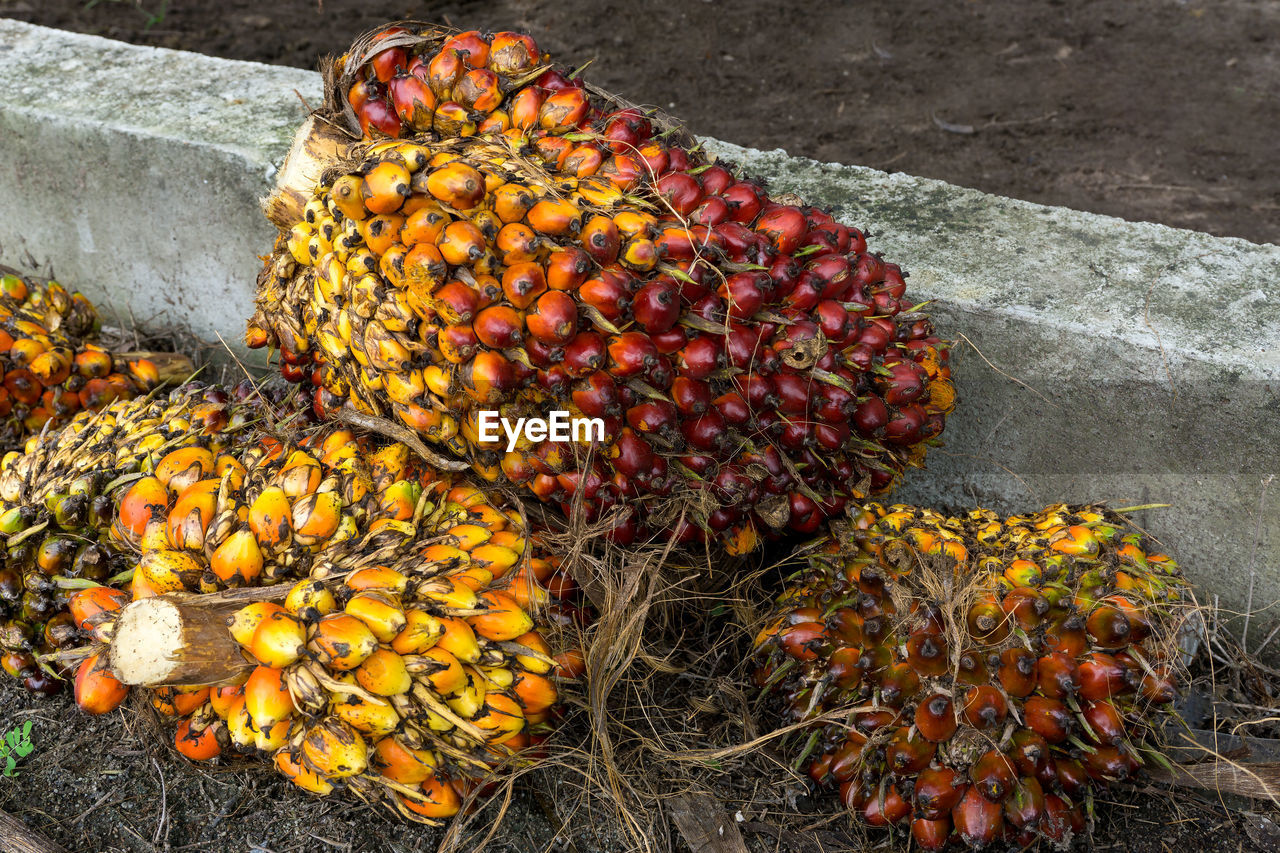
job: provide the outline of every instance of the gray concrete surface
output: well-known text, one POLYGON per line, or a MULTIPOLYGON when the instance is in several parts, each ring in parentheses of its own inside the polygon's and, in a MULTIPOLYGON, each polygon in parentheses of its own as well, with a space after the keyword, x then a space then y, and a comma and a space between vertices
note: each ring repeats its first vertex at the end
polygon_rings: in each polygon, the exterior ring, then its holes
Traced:
POLYGON ((138 46, 0 19, 0 151, 0 263, 48 272, 100 302, 106 319, 133 320, 146 328, 186 324, 202 338, 240 343, 251 304, 252 285, 260 264, 256 256, 269 252, 274 230, 257 212, 257 199, 265 193, 305 111, 299 96, 317 105, 322 97, 319 76, 310 72, 138 46))
MULTIPOLYGON (((1280 248, 1020 202, 928 180, 800 159, 708 141, 708 148, 769 180, 775 190, 797 192, 873 233, 871 246, 910 271, 910 292, 927 300, 942 332, 955 338, 960 406, 925 471, 914 471, 896 498, 963 509, 978 503, 1013 512, 1057 501, 1111 500, 1116 506, 1160 502, 1173 505, 1138 517, 1185 566, 1205 597, 1220 595, 1225 608, 1244 608, 1253 571, 1255 608, 1280 602, 1280 483, 1265 484, 1280 471, 1280 248)), ((315 103, 320 81, 314 73, 133 46, 0 20, 0 138, 0 262, 54 269, 63 280, 153 325, 184 321, 206 337, 238 342, 259 261, 272 237, 256 206, 304 113, 295 91, 315 103)))

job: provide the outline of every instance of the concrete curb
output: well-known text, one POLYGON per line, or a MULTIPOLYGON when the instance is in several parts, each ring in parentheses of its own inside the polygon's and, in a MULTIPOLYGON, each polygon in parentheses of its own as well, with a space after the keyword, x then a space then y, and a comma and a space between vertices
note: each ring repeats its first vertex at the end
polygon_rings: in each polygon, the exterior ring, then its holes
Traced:
MULTIPOLYGON (((871 246, 911 271, 911 293, 939 302, 930 308, 944 334, 964 335, 956 354, 961 404, 926 472, 915 472, 895 498, 963 509, 980 503, 1011 512, 1057 501, 1112 500, 1115 506, 1167 501, 1172 508, 1142 514, 1138 521, 1163 541, 1201 586, 1231 608, 1243 608, 1254 569, 1254 606, 1280 601, 1280 484, 1269 495, 1264 482, 1280 468, 1280 248, 1001 198, 935 181, 755 151, 707 139, 714 152, 874 233, 871 246)), ((0 20, 0 70, 11 84, 0 93, 0 199, 0 262, 55 270, 63 281, 151 325, 186 322, 201 335, 239 343, 261 254, 269 249, 273 233, 256 208, 304 113, 298 95, 317 104, 321 85, 315 73, 142 47, 0 20)))

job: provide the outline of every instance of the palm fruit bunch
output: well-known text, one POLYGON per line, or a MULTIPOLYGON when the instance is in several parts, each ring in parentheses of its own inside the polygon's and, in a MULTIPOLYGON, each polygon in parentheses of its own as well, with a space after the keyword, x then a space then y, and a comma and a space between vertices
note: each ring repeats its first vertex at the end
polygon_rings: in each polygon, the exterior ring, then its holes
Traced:
POLYGON ((1002 840, 1029 847, 1041 839, 1064 845, 1085 828, 1092 788, 1128 778, 1160 754, 1147 748, 1177 690, 1171 638, 1190 598, 1177 566, 1117 515, 1099 506, 1052 506, 1035 514, 1004 518, 983 509, 955 518, 917 507, 868 505, 827 539, 778 601, 777 609, 755 641, 756 683, 768 692, 787 725, 815 719, 799 762, 817 785, 835 786, 844 805, 871 826, 909 825, 919 848, 939 851, 954 843, 976 848, 1002 840))
POLYGON ((57 427, 82 410, 96 411, 114 400, 142 395, 164 382, 185 379, 195 370, 189 360, 176 354, 131 352, 114 353, 95 341, 102 325, 92 304, 79 292, 70 293, 57 282, 27 278, 0 266, 0 371, 4 372, 0 392, 0 447, 14 447, 46 426, 57 427))
MULTIPOLYGON (((457 813, 463 796, 498 764, 543 738, 557 700, 555 656, 534 623, 555 605, 546 588, 568 589, 555 559, 535 552, 518 513, 462 481, 424 469, 404 444, 378 446, 341 428, 291 444, 259 443, 217 474, 207 466, 160 462, 155 477, 134 481, 117 518, 142 549, 134 575, 133 599, 195 592, 207 599, 228 588, 251 589, 298 577, 275 597, 240 606, 215 624, 228 646, 220 654, 197 646, 188 655, 224 660, 235 675, 215 681, 170 683, 151 689, 154 706, 178 720, 174 745, 192 760, 209 760, 232 748, 270 760, 282 774, 307 791, 324 796, 342 787, 411 819, 428 822, 457 813), (188 483, 174 504, 171 489, 177 477, 188 483), (206 502, 202 512, 177 509, 191 502, 206 502)), ((73 594, 70 607, 78 628, 94 640, 76 671, 76 698, 82 709, 98 714, 118 706, 127 694, 130 648, 121 648, 128 594, 98 586, 73 594)), ((577 656, 564 659, 570 672, 577 656)))
MULTIPOLYGON (((231 391, 191 381, 161 397, 151 396, 117 400, 96 413, 81 411, 60 431, 27 440, 25 452, 11 451, 0 460, 0 535, 5 538, 6 556, 0 571, 0 665, 33 692, 56 693, 61 687, 53 672, 37 665, 37 657, 80 641, 67 602, 78 587, 101 584, 128 585, 134 550, 154 539, 166 520, 163 511, 179 490, 200 474, 240 469, 236 448, 252 438, 263 424, 305 423, 311 413, 286 386, 260 393, 248 382, 231 391)), ((174 503, 186 513, 178 520, 188 543, 196 542, 192 510, 206 511, 205 502, 174 503)), ((145 589, 147 573, 133 573, 134 591, 145 589)))
MULTIPOLYGON (((868 251, 864 235, 815 208, 770 198, 761 186, 678 145, 664 143, 649 118, 633 108, 605 114, 582 86, 560 75, 526 84, 499 99, 485 129, 432 142, 428 135, 356 145, 346 160, 326 170, 293 221, 276 219, 284 229, 259 279, 258 309, 248 326, 247 343, 278 348, 285 377, 314 385, 318 412, 344 405, 396 419, 466 460, 485 480, 512 482, 569 512, 580 505, 588 521, 610 516, 618 543, 668 531, 682 543, 716 539, 740 554, 784 529, 811 533, 850 501, 889 490, 907 466, 919 465, 954 403, 946 346, 906 298, 903 271, 868 251), (493 440, 483 432, 480 412, 493 411, 512 424, 562 410, 571 418, 598 419, 603 433, 493 440), (579 106, 565 114, 559 106, 570 92, 579 106)), ((465 32, 442 45, 423 68, 453 56, 462 77, 425 75, 439 105, 494 56, 498 41, 465 32)), ((388 47, 368 61, 369 75, 415 80, 402 47, 388 47)))

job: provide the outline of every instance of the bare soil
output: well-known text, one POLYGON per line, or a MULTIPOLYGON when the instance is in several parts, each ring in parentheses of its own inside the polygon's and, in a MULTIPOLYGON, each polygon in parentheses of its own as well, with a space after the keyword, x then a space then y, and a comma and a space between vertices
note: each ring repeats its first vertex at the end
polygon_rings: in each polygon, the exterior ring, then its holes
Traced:
POLYGON ((120 39, 235 58, 314 68, 318 55, 342 52, 352 34, 398 16, 449 22, 462 28, 525 30, 566 65, 587 63, 591 80, 631 100, 665 107, 699 133, 758 148, 781 148, 798 155, 933 177, 1003 195, 1263 242, 1280 242, 1280 3, 1268 0, 898 0, 894 2, 822 2, 818 0, 693 0, 677 3, 636 0, 519 0, 416 2, 409 0, 232 0, 0 0, 0 15, 120 39))
MULTIPOLYGON (((1264 242, 1280 242, 1280 3, 1263 0, 898 0, 892 3, 823 3, 816 0, 697 0, 666 4, 642 0, 505 0, 425 3, 379 0, 221 0, 0 0, 0 15, 135 42, 311 68, 321 54, 341 52, 352 34, 391 18, 412 17, 492 30, 521 28, 568 65, 591 62, 590 79, 634 101, 657 105, 684 119, 693 131, 756 147, 934 177, 1004 195, 1264 242)), ((0 775, 0 807, 71 850, 427 851, 442 843, 442 831, 408 826, 345 798, 310 799, 268 770, 234 763, 197 768, 170 750, 142 704, 98 719, 81 715, 67 699, 37 700, 0 678, 0 733, 31 718, 36 749, 9 779, 0 775)), ((1129 851, 1280 849, 1275 839, 1248 826, 1248 803, 1132 785, 1098 800, 1091 849, 1129 851)), ((623 850, 621 837, 608 811, 583 811, 559 827, 578 781, 570 774, 547 769, 520 783, 489 851, 623 850)), ((754 812, 741 825, 751 851, 859 849, 843 817, 805 835, 778 829, 777 815, 754 812)), ((482 831, 499 813, 489 805, 475 823, 482 831)), ((578 732, 572 721, 562 737, 571 742, 578 732)))

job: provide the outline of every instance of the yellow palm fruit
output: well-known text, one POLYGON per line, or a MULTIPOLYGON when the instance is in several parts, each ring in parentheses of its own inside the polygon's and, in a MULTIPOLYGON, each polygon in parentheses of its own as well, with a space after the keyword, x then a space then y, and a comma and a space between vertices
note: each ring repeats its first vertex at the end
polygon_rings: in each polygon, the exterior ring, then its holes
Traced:
POLYGON ((216 548, 210 558, 210 569, 218 579, 226 583, 251 584, 261 575, 265 560, 256 538, 250 529, 242 529, 232 533, 216 548))
MULTIPOLYGON (((375 737, 388 735, 398 730, 402 724, 402 717, 390 702, 376 703, 355 693, 334 692, 331 704, 332 713, 343 722, 359 732, 375 737)), ((344 675, 338 681, 356 688, 355 679, 349 675, 344 675)))
POLYGON ((303 579, 292 586, 284 601, 284 608, 294 616, 306 619, 316 618, 334 612, 337 608, 337 602, 332 592, 320 581, 312 579, 303 579))
POLYGON ((307 728, 301 747, 302 761, 318 774, 331 778, 344 778, 362 773, 368 765, 368 755, 365 742, 358 732, 341 720, 334 717, 329 717, 307 728))
POLYGON ((284 673, 281 669, 265 666, 258 666, 250 675, 244 686, 245 707, 256 729, 260 732, 264 732, 281 722, 290 719, 296 709, 284 678, 284 673))
POLYGON ((229 624, 229 631, 238 644, 247 649, 251 645, 254 634, 265 618, 273 614, 285 612, 281 606, 273 602, 254 602, 238 610, 231 618, 229 624))
POLYGON ((265 616, 253 634, 248 648, 251 654, 262 664, 269 667, 283 668, 297 661, 306 649, 307 629, 299 619, 282 608, 265 616))
POLYGON ((161 550, 143 554, 135 570, 135 578, 142 578, 151 588, 172 592, 195 587, 202 572, 201 566, 191 555, 181 551, 161 550))
POLYGON ((233 745, 240 750, 246 751, 256 748, 257 732, 253 725, 252 719, 247 710, 245 697, 241 696, 233 702, 226 719, 227 732, 233 745))
POLYGON ((466 677, 466 684, 445 697, 445 704, 462 718, 470 720, 480 714, 484 706, 487 691, 483 677, 472 667, 464 665, 463 669, 466 677))
MULTIPOLYGON (((419 598, 454 610, 470 610, 478 607, 479 599, 475 592, 451 574, 432 578, 417 585, 415 592, 419 598)), ((424 551, 424 557, 430 559, 424 551)))
POLYGON ((405 613, 401 605, 389 595, 375 590, 358 593, 350 598, 344 608, 345 613, 358 619, 366 625, 379 642, 390 643, 407 623, 405 613))

